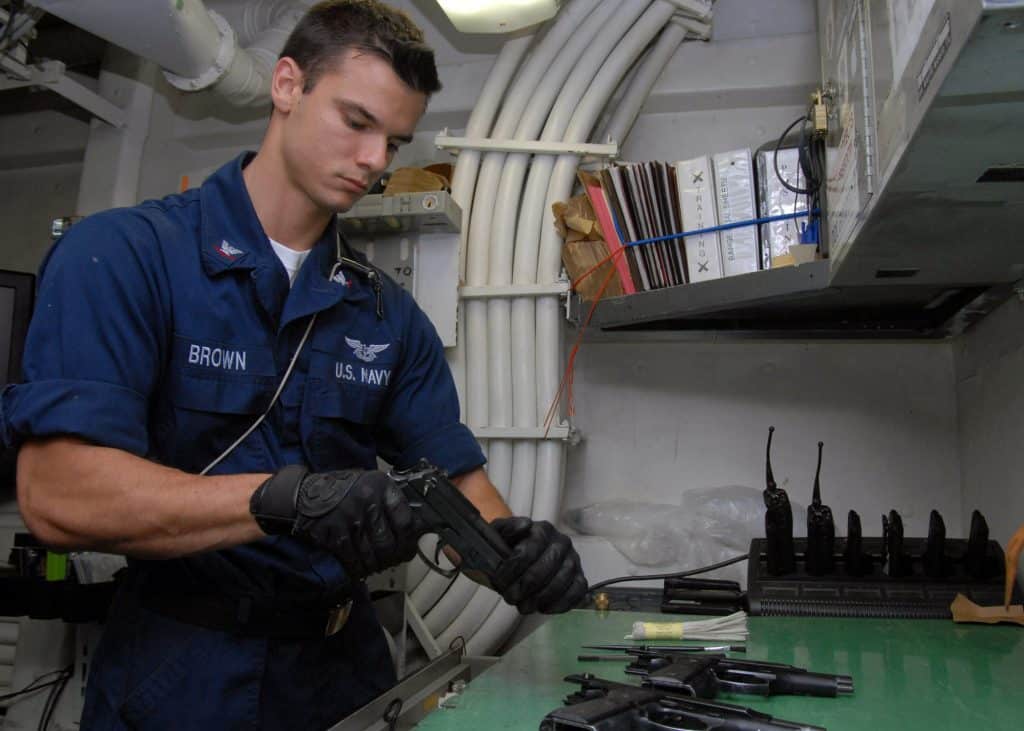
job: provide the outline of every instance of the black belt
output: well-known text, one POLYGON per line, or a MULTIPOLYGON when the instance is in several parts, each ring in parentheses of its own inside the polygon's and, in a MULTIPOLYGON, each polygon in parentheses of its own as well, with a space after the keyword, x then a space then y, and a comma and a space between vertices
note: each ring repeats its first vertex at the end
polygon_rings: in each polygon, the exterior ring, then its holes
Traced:
POLYGON ((258 603, 247 597, 239 598, 207 594, 193 595, 159 592, 142 594, 141 605, 151 611, 185 623, 242 636, 297 640, 329 637, 345 626, 351 610, 352 600, 346 599, 329 606, 320 605, 311 607, 300 604, 280 604, 270 605, 258 603))

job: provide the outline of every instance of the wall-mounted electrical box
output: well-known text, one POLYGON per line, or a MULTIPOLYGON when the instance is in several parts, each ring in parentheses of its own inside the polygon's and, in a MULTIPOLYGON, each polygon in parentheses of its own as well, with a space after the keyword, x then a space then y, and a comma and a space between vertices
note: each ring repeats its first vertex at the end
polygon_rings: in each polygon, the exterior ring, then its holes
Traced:
POLYGON ((1019 125, 1024 116, 1024 3, 1019 0, 846 0, 819 2, 819 32, 824 86, 832 95, 827 197, 833 285, 890 285, 895 277, 915 285, 990 285, 1024 278, 1024 248, 1020 244, 1020 228, 1024 215, 1024 146, 1019 125))
POLYGON ((461 210, 445 190, 393 195, 367 195, 348 211, 339 217, 343 232, 351 237, 373 234, 382 235, 413 231, 442 233, 449 232, 458 232, 461 220, 461 210))
POLYGON ((434 324, 445 348, 456 345, 456 323, 458 300, 461 210, 448 193, 443 191, 390 195, 367 195, 347 212, 339 216, 339 224, 350 243, 365 254, 372 263, 409 291, 434 324))
MULTIPOLYGON (((652 291, 601 302, 590 325, 608 330, 703 330, 819 336, 943 337, 958 334, 1003 302, 1024 278, 1024 251, 1020 234, 1024 208, 1024 0, 818 0, 818 32, 828 121, 825 242, 829 260, 652 291)), ((579 321, 588 308, 573 300, 570 317, 579 321)))

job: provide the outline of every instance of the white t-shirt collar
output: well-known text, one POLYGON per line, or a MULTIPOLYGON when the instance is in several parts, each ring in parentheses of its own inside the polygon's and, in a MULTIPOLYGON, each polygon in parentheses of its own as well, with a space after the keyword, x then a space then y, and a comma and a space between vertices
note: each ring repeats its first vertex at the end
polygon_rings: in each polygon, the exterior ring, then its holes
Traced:
POLYGON ((290 284, 293 284, 303 263, 312 250, 300 251, 294 250, 272 239, 269 239, 272 248, 282 263, 288 275, 290 284))

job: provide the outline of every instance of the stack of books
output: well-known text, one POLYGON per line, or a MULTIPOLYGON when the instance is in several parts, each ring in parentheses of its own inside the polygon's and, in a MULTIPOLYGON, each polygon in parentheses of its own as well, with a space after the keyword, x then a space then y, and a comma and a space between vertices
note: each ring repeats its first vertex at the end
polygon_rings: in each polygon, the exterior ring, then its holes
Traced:
MULTIPOLYGON (((771 268, 773 261, 784 255, 789 244, 798 241, 799 222, 788 221, 772 226, 749 225, 682 237, 677 234, 708 229, 806 209, 804 198, 793 194, 778 195, 779 181, 773 170, 756 176, 750 150, 742 149, 672 163, 650 162, 617 164, 594 173, 580 172, 580 180, 593 208, 610 254, 622 251, 613 258, 623 292, 627 294, 719 278, 771 268), (630 243, 665 237, 660 241, 639 245, 630 243)), ((780 151, 780 168, 795 169, 793 184, 796 188, 803 184, 798 167, 785 156, 789 151, 780 151)), ((758 156, 759 166, 772 165, 771 153, 758 156)))

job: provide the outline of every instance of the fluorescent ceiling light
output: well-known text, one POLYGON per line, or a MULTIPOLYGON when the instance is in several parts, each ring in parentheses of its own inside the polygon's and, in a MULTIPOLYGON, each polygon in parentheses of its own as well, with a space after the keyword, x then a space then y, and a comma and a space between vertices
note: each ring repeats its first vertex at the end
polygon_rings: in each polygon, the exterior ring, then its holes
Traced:
POLYGON ((436 0, 457 30, 467 33, 503 33, 521 29, 547 20, 556 14, 561 0, 436 0))

